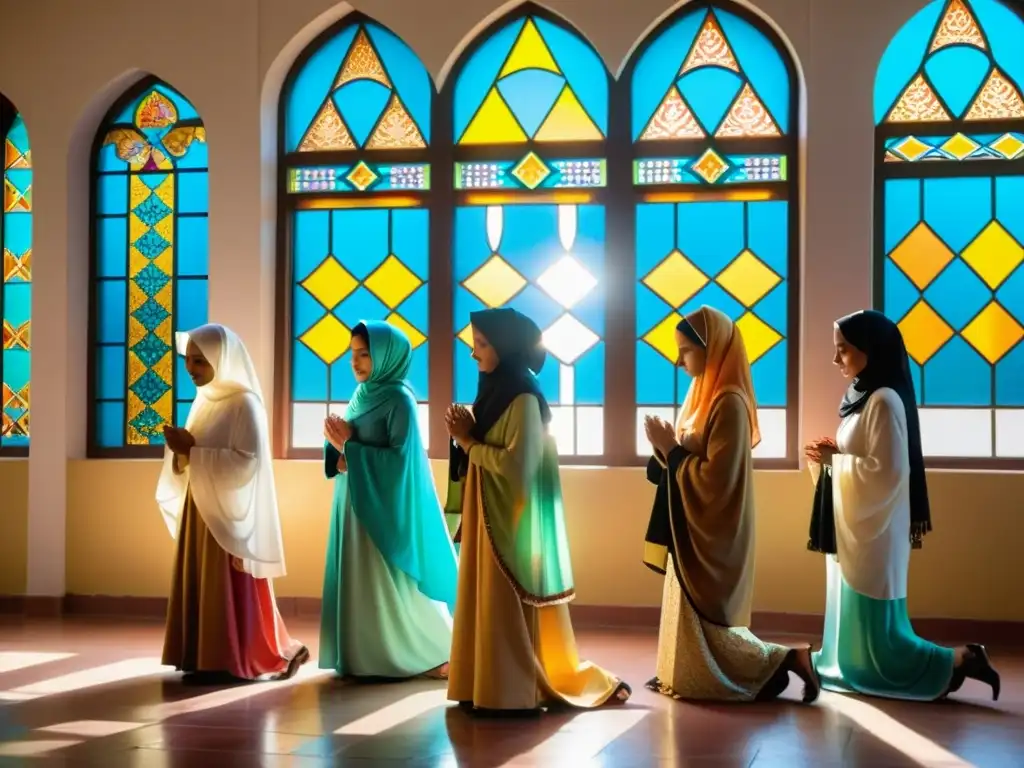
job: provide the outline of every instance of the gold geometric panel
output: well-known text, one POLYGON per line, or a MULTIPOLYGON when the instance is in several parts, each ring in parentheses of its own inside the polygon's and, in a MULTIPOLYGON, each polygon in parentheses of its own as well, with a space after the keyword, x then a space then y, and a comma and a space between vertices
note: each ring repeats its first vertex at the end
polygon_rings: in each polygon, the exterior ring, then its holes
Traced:
POLYGON ((903 336, 909 354, 917 363, 923 365, 953 336, 953 330, 923 301, 919 301, 898 325, 903 336))
POLYGON ((691 167, 693 171, 703 178, 706 182, 714 184, 729 167, 728 163, 719 156, 713 149, 709 148, 703 154, 691 167))
POLYGON ((3 253, 3 269, 0 282, 12 282, 16 281, 31 282, 31 260, 32 252, 31 247, 27 250, 19 257, 5 247, 3 253))
POLYGON ((552 172, 550 168, 533 152, 529 152, 511 171, 512 175, 521 182, 529 189, 534 189, 546 179, 552 172))
POLYGON ((364 161, 360 161, 346 176, 347 181, 360 191, 364 191, 375 181, 379 178, 378 174, 373 171, 364 161))
POLYGON ((921 141, 913 136, 909 136, 894 147, 898 152, 909 160, 914 161, 927 152, 932 149, 932 146, 921 141))
POLYGON ((1015 119, 1024 118, 1024 102, 1015 86, 1011 84, 999 70, 993 69, 987 81, 965 117, 967 121, 1006 119, 1015 119))
POLYGON ((392 85, 385 72, 382 64, 367 36, 365 30, 361 28, 357 34, 353 42, 334 84, 334 90, 353 80, 366 79, 373 80, 390 89, 392 85))
POLYGON ((665 318, 642 338, 674 366, 678 359, 678 344, 676 338, 676 328, 683 317, 674 311, 665 318))
POLYGON ((741 335, 747 352, 749 363, 754 363, 770 350, 782 339, 781 335, 755 315, 749 312, 738 319, 735 324, 741 335))
POLYGON ((920 290, 924 290, 955 256, 950 250, 925 224, 921 222, 889 256, 920 290))
POLYGON ((501 306, 518 293, 526 286, 527 280, 523 277, 501 257, 496 254, 479 269, 463 282, 463 286, 477 297, 490 308, 496 308, 501 306))
POLYGON ((394 255, 389 255, 385 261, 364 281, 364 285, 386 305, 391 309, 394 309, 422 285, 423 281, 411 271, 394 255))
POLYGON ((998 304, 994 300, 960 333, 987 361, 994 365, 1024 336, 1024 328, 998 304))
POLYGON ((645 285, 677 310, 707 284, 710 280, 677 250, 674 250, 642 280, 645 285))
POLYGON ((299 152, 306 152, 355 149, 356 145, 348 129, 334 104, 332 99, 328 98, 299 146, 299 152))
POLYGON ((640 137, 640 141, 675 139, 702 138, 706 135, 674 84, 663 100, 640 137))
POLYGON ((301 341, 323 361, 329 365, 333 363, 347 351, 351 342, 351 331, 332 314, 327 314, 300 337, 301 341))
POLYGON ((680 75, 702 66, 717 66, 739 73, 739 67, 722 30, 713 15, 709 14, 700 32, 695 44, 680 70, 680 75))
POLYGON ((18 348, 22 349, 29 352, 31 348, 30 338, 31 334, 31 320, 26 320, 16 328, 5 318, 2 324, 2 349, 6 350, 18 348))
POLYGON ((471 322, 457 334, 457 338, 472 350, 474 346, 473 337, 473 330, 471 322))
POLYGON ((950 119, 948 114, 939 101, 936 95, 924 79, 922 75, 918 75, 905 90, 885 121, 891 123, 914 122, 925 122, 946 121, 950 119))
POLYGON ((995 150, 1008 159, 1014 159, 1024 151, 1024 143, 1014 135, 1007 133, 989 145, 990 148, 995 150))
POLYGON ((525 23, 498 77, 500 79, 519 71, 529 69, 537 69, 558 74, 562 74, 558 66, 532 18, 528 18, 525 23))
POLYGON ((961 255, 965 262, 972 267, 994 292, 1024 259, 1024 248, 997 222, 993 221, 965 248, 961 255))
POLYGON ((417 126, 396 94, 391 98, 371 137, 367 143, 367 149, 399 149, 424 148, 426 144, 417 126))
POLYGON ((725 119, 716 132, 716 137, 754 137, 779 136, 780 132, 763 104, 748 83, 744 87, 730 109, 725 119))
POLYGON ((980 146, 976 142, 961 133, 957 133, 941 145, 941 149, 956 157, 958 160, 962 160, 972 154, 980 146))
POLYGON ((396 313, 392 313, 386 318, 385 322, 399 329, 409 338, 413 350, 416 349, 426 341, 426 337, 416 328, 403 317, 396 313))
POLYGON ((781 282, 781 278, 769 268, 749 250, 744 250, 738 258, 734 261, 716 278, 716 282, 749 308, 781 282))
POLYGON ((934 36, 928 52, 932 53, 944 47, 957 44, 973 46, 982 50, 986 49, 984 38, 976 21, 971 13, 961 0, 954 0, 949 6, 934 36))
POLYGON ((332 310, 358 287, 358 281, 347 271, 343 267, 334 256, 332 254, 304 280, 300 284, 328 310, 332 310))

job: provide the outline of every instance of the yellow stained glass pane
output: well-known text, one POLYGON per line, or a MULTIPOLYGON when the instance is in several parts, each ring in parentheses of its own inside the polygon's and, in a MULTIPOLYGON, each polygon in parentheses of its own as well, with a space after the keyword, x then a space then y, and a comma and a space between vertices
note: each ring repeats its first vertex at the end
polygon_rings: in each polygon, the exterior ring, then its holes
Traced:
POLYGON ((31 282, 31 258, 32 252, 31 248, 19 256, 5 248, 3 252, 3 271, 2 282, 11 282, 18 281, 31 282))
POLYGON ((363 191, 380 177, 361 160, 346 177, 347 181, 353 185, 358 190, 363 191))
POLYGON ((912 161, 916 160, 927 152, 932 149, 932 146, 921 141, 913 136, 909 136, 894 147, 903 156, 912 161))
POLYGON ((415 349, 422 345, 426 340, 426 336, 410 323, 403 317, 397 313, 392 313, 386 318, 386 322, 399 329, 409 338, 412 348, 415 349))
POLYGON ((11 140, 7 139, 5 142, 5 150, 4 169, 31 169, 30 153, 27 152, 23 155, 17 148, 11 140))
POLYGON ((1024 337, 1024 328, 998 304, 993 300, 960 334, 987 360, 992 364, 996 363, 1024 337))
POLYGON ((642 339, 675 366, 678 358, 678 346, 675 334, 676 328, 682 318, 678 313, 672 312, 645 335, 642 339))
POLYGON ((678 250, 674 250, 642 280, 645 285, 674 308, 678 309, 709 282, 709 278, 681 254, 678 250))
POLYGON ((172 130, 162 139, 162 143, 169 153, 176 158, 182 158, 187 152, 193 141, 206 142, 206 131, 204 126, 182 126, 172 130))
POLYGON ((738 64, 723 32, 714 16, 709 13, 703 25, 696 41, 679 73, 681 75, 693 69, 704 66, 716 66, 725 68, 735 72, 739 72, 738 64))
POLYGON ((950 119, 948 114, 931 88, 924 79, 922 75, 918 75, 908 86, 888 116, 886 121, 891 123, 912 122, 927 122, 946 121, 950 119))
POLYGON ((466 324, 468 325, 457 334, 457 338, 465 344, 468 348, 473 349, 474 345, 473 341, 472 324, 466 324))
POLYGON ((152 368, 153 372, 157 374, 162 380, 170 386, 173 386, 173 366, 175 358, 173 352, 170 351, 156 362, 152 368))
POLYGON ((713 150, 709 148, 704 153, 692 166, 692 169, 709 183, 715 183, 728 168, 728 164, 713 150))
POLYGON ((390 254, 381 265, 364 281, 364 285, 391 309, 394 309, 413 293, 424 282, 403 264, 396 256, 390 254))
POLYGON ((1024 151, 1024 142, 1008 132, 988 146, 998 152, 1008 159, 1014 159, 1024 151))
POLYGON ((552 109, 535 135, 535 140, 542 142, 555 142, 601 140, 604 136, 588 114, 568 84, 566 84, 552 109))
POLYGON ((348 129, 334 104, 332 99, 328 97, 317 116, 308 130, 299 147, 299 152, 307 152, 356 149, 356 145, 348 129))
POLYGON ((135 124, 140 128, 164 128, 172 125, 178 121, 178 113, 172 102, 165 95, 154 89, 142 100, 137 108, 135 116, 135 124))
POLYGON ((980 145, 961 133, 957 133, 952 137, 942 144, 941 149, 947 152, 955 157, 959 160, 963 160, 977 150, 980 145))
POLYGON ((510 144, 527 142, 527 136, 496 88, 492 88, 458 143, 463 145, 482 144, 510 144))
POLYGON ((997 222, 992 221, 963 251, 961 257, 986 283, 992 290, 996 290, 1024 259, 1024 248, 997 222))
POLYGON ((334 84, 335 89, 339 88, 349 82, 362 79, 367 79, 375 81, 388 88, 393 87, 375 50, 369 40, 364 28, 361 28, 352 43, 348 53, 334 84))
POLYGON ((538 69, 560 74, 562 73, 532 19, 527 19, 499 75, 499 79, 519 71, 527 69, 538 69))
POLYGON ((746 250, 720 274, 716 278, 716 282, 738 299, 747 307, 751 307, 777 285, 781 282, 782 278, 769 268, 750 251, 746 250))
POLYGON ((9 349, 21 349, 27 351, 31 351, 30 336, 30 327, 31 321, 26 321, 15 328, 9 321, 5 319, 2 325, 2 348, 6 350, 9 349))
POLYGON ((396 94, 391 98, 371 137, 367 143, 367 149, 401 149, 424 148, 426 144, 419 129, 396 94))
POLYGON ((918 225, 890 255, 895 264, 903 271, 920 290, 924 290, 955 256, 950 250, 924 223, 918 225))
POLYGON ((327 314, 307 331, 300 336, 300 340, 324 362, 328 365, 332 364, 348 350, 351 340, 351 331, 332 314, 327 314))
POLYGON ((919 364, 924 365, 953 335, 953 331, 945 321, 924 301, 919 301, 898 324, 910 356, 919 364))
POLYGON ((754 363, 777 344, 783 338, 780 334, 752 313, 747 312, 736 321, 736 327, 740 332, 747 352, 749 363, 754 363))
POLYGON ((673 85, 666 95, 640 137, 640 141, 702 138, 706 135, 675 85, 673 85))
POLYGON ((929 50, 930 54, 944 47, 957 44, 970 45, 985 51, 986 47, 983 35, 973 15, 961 0, 952 0, 933 38, 929 50))
POLYGON ((502 258, 495 254, 479 269, 463 282, 463 286, 490 308, 496 308, 501 306, 518 293, 526 286, 527 280, 521 275, 502 258))
POLYGON ((328 310, 332 310, 358 287, 358 281, 343 267, 332 254, 300 284, 319 302, 328 310))
POLYGON ((511 174, 525 185, 528 189, 534 189, 540 184, 550 175, 551 171, 549 167, 534 153, 530 152, 512 169, 511 174))
POLYGON ((778 128, 764 105, 748 83, 743 88, 731 107, 727 115, 716 132, 717 137, 754 137, 777 136, 781 135, 778 128))
POLYGON ((965 120, 972 121, 984 120, 1015 119, 1024 118, 1024 102, 1019 91, 999 70, 993 69, 977 97, 965 116, 965 120))

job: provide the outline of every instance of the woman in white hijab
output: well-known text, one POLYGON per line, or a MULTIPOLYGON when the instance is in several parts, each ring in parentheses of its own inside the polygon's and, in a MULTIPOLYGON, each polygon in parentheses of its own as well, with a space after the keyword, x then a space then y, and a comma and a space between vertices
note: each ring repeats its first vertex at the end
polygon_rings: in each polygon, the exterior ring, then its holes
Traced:
POLYGON ((267 674, 289 679, 309 657, 308 649, 289 637, 275 602, 271 579, 286 575, 266 415, 254 366, 241 340, 229 329, 213 323, 176 336, 177 350, 198 390, 184 428, 164 426, 167 449, 156 498, 172 537, 177 537, 177 553, 168 611, 162 662, 188 674, 253 680, 267 674))

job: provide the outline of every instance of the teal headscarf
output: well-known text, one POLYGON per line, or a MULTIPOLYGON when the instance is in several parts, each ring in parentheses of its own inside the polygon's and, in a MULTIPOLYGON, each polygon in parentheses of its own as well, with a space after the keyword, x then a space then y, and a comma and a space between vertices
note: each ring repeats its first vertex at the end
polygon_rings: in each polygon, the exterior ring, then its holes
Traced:
POLYGON ((369 352, 373 367, 369 380, 358 385, 347 407, 344 420, 352 422, 385 407, 405 390, 411 394, 412 390, 407 378, 412 363, 412 346, 407 336, 398 329, 385 322, 365 321, 360 324, 367 330, 369 352))

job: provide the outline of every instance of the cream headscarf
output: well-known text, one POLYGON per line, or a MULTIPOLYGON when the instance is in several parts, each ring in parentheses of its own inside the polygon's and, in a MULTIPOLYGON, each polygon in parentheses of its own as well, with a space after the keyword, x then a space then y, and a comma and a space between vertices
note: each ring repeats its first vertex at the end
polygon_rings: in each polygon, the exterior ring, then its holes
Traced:
POLYGON ((706 365, 703 374, 692 380, 682 406, 677 424, 678 437, 691 433, 703 445, 706 428, 713 406, 720 396, 732 391, 744 398, 751 425, 751 448, 756 447, 761 440, 756 409, 756 401, 749 362, 742 337, 728 316, 713 308, 703 305, 699 310, 687 316, 686 320, 704 343, 706 350, 706 365))
POLYGON ((173 538, 177 535, 179 520, 189 489, 199 514, 219 545, 231 555, 242 560, 243 570, 257 578, 274 578, 286 575, 266 412, 254 366, 242 341, 229 329, 213 323, 176 336, 177 351, 184 356, 190 340, 216 371, 211 382, 199 388, 185 425, 196 441, 184 472, 175 471, 172 451, 166 450, 163 470, 157 488, 156 499, 173 538))

